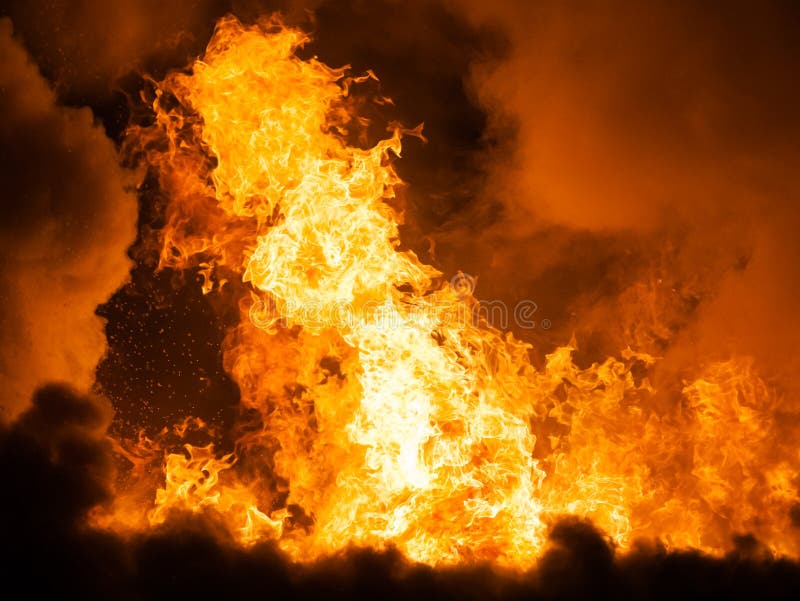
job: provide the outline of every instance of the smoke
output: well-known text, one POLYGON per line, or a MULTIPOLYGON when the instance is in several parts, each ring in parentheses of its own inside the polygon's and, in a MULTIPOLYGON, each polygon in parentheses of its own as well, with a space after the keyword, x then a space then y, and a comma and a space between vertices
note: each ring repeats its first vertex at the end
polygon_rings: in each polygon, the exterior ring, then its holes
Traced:
POLYGON ((225 10, 225 3, 212 0, 170 3, 124 1, 111 4, 90 1, 70 2, 58 0, 54 2, 9 2, 4 11, 13 21, 26 45, 47 77, 56 83, 60 92, 70 99, 95 98, 108 94, 116 80, 134 70, 169 56, 184 55, 196 50, 214 18, 225 10))
POLYGON ((125 278, 130 266, 125 250, 135 236, 136 197, 125 189, 133 180, 119 165, 116 150, 97 125, 90 110, 58 107, 52 92, 12 33, 10 21, 0 20, 0 49, 4 58, 0 73, 0 106, 3 116, 0 126, 2 217, 0 221, 0 284, 3 298, 0 321, 3 345, 0 351, 0 385, 5 392, 1 405, 8 418, 22 409, 36 387, 48 381, 67 381, 84 390, 93 384, 95 367, 106 347, 102 322, 94 313, 97 305, 105 300, 125 278))
POLYGON ((478 18, 499 21, 512 40, 510 59, 476 72, 475 80, 481 100, 491 112, 513 118, 519 127, 516 155, 510 164, 498 165, 498 181, 510 217, 516 218, 514 233, 521 236, 544 223, 563 224, 577 229, 654 231, 670 220, 711 223, 726 214, 748 217, 748 209, 765 208, 771 212, 783 202, 769 187, 769 180, 786 181, 788 163, 774 159, 796 157, 796 135, 800 126, 794 113, 796 94, 791 75, 800 48, 792 40, 797 10, 772 1, 758 8, 730 2, 725 11, 711 12, 689 3, 647 2, 505 2, 489 8, 484 3, 465 4, 478 18), (770 192, 767 208, 756 205, 758 193, 770 192))
POLYGON ((552 526, 549 548, 537 569, 525 574, 502 573, 486 566, 439 569, 410 564, 392 550, 381 552, 354 549, 313 565, 293 565, 268 543, 244 549, 231 543, 216 525, 213 510, 204 515, 175 515, 157 530, 127 538, 85 527, 92 509, 108 502, 114 494, 115 473, 111 446, 105 435, 111 416, 108 400, 78 394, 67 387, 51 386, 38 390, 31 405, 12 425, 0 427, 0 471, 11 494, 0 495, 0 531, 6 552, 0 571, 9 590, 23 590, 31 597, 49 595, 87 599, 136 599, 213 598, 343 599, 364 598, 401 599, 574 599, 607 598, 665 599, 686 598, 791 599, 800 591, 800 565, 770 558, 751 539, 741 538, 734 553, 718 560, 691 553, 666 553, 658 547, 643 548, 619 557, 601 534, 587 523, 567 519, 552 526))
POLYGON ((38 2, 11 0, 0 9, 0 15, 12 18, 20 37, 46 77, 55 84, 59 98, 71 104, 106 101, 133 71, 158 75, 165 66, 174 67, 186 64, 203 50, 217 20, 227 12, 235 12, 243 18, 250 19, 279 10, 290 19, 308 21, 309 12, 322 2, 318 0, 183 0, 167 3, 150 0, 123 0, 111 4, 89 0, 38 2))
POLYGON ((618 352, 628 344, 667 358, 663 365, 669 371, 732 355, 753 355, 766 374, 776 376, 787 390, 798 365, 792 348, 800 333, 792 302, 798 293, 797 182, 800 124, 795 108, 800 100, 794 72, 800 53, 796 32, 800 14, 793 2, 729 3, 717 10, 686 2, 453 2, 476 23, 492 24, 508 34, 510 49, 508 59, 475 66, 469 80, 496 136, 510 131, 503 152, 492 155, 481 197, 502 207, 494 224, 466 243, 459 223, 441 237, 440 258, 449 265, 467 256, 481 278, 477 294, 514 301, 527 296, 538 301, 540 316, 552 319, 552 331, 523 332, 546 349, 576 333, 587 360, 618 352))

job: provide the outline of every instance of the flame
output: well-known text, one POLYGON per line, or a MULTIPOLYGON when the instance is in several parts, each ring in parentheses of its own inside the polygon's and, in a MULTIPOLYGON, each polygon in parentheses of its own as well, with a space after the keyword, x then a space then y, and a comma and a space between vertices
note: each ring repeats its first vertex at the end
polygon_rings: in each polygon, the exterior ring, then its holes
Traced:
POLYGON ((233 452, 220 453, 213 443, 186 446, 176 454, 160 443, 138 441, 126 455, 137 468, 111 514, 98 520, 109 527, 135 529, 161 524, 172 511, 217 512, 233 537, 245 544, 270 538, 297 560, 310 561, 354 545, 376 548, 397 547, 410 559, 435 565, 483 561, 523 569, 534 564, 545 546, 547 525, 565 513, 592 519, 624 550, 639 538, 659 538, 668 547, 695 547, 711 553, 725 552, 736 532, 754 532, 776 553, 797 554, 798 539, 789 526, 789 513, 796 502, 798 450, 774 438, 781 401, 743 358, 712 364, 680 392, 681 402, 666 407, 646 376, 658 358, 629 349, 601 364, 580 368, 573 363, 574 342, 553 352, 539 371, 529 362, 528 345, 474 319, 472 288, 446 282, 438 271, 401 246, 397 229, 403 218, 396 196, 403 184, 391 164, 401 155, 401 136, 422 133, 394 126, 378 144, 365 144, 367 121, 359 116, 352 88, 375 75, 358 77, 297 54, 309 37, 274 17, 251 27, 230 16, 221 20, 201 60, 155 84, 154 126, 132 130, 129 136, 158 177, 160 190, 169 200, 161 257, 162 267, 201 269, 206 293, 227 286, 241 291, 241 322, 225 339, 225 367, 240 386, 243 416, 233 452), (142 490, 154 486, 140 466, 163 460, 164 479, 146 512, 141 511, 142 490))

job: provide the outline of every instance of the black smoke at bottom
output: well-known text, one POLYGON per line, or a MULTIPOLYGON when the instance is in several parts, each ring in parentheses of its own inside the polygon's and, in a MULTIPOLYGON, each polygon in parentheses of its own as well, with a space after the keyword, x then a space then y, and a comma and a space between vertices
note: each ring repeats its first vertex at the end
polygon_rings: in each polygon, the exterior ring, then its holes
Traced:
POLYGON ((747 536, 738 541, 736 551, 719 560, 693 552, 669 553, 654 545, 619 557, 592 525, 568 519, 552 527, 549 548, 536 570, 521 576, 498 573, 487 566, 442 570, 410 564, 394 551, 379 553, 357 549, 309 566, 291 565, 271 543, 244 549, 227 540, 211 516, 175 516, 167 525, 129 540, 85 526, 88 511, 113 498, 114 458, 105 432, 113 414, 105 399, 81 396, 66 387, 52 385, 38 390, 31 407, 12 424, 0 426, 0 471, 3 481, 0 496, 0 531, 3 553, 0 569, 4 591, 17 591, 26 598, 95 599, 406 599, 667 599, 800 599, 800 563, 772 558, 747 536))

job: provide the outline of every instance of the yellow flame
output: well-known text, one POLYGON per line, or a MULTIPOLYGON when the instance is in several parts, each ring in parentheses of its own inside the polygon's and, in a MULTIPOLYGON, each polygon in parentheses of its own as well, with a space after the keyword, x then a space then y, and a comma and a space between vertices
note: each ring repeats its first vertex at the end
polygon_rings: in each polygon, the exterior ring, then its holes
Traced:
POLYGON ((156 493, 148 523, 161 523, 172 509, 217 511, 241 543, 273 538, 296 559, 311 560, 352 545, 397 547, 411 559, 436 565, 485 560, 519 568, 531 566, 543 550, 547 522, 568 512, 592 519, 625 549, 638 537, 659 537, 670 547, 692 546, 711 552, 725 551, 734 532, 755 531, 775 552, 797 553, 797 537, 789 532, 788 513, 796 499, 797 450, 770 441, 778 399, 743 360, 719 363, 684 388, 682 405, 665 407, 654 401, 656 393, 647 378, 634 376, 634 366, 650 370, 656 359, 628 349, 618 358, 582 370, 572 362, 572 345, 553 352, 540 372, 529 363, 528 345, 472 320, 474 300, 469 289, 443 283, 437 271, 400 246, 395 196, 401 182, 391 164, 400 155, 402 130, 396 128, 374 146, 354 143, 366 126, 353 109, 349 88, 362 80, 295 53, 309 38, 274 18, 249 28, 230 17, 221 20, 203 58, 187 73, 174 73, 158 84, 155 127, 132 132, 170 199, 161 264, 175 267, 200 266, 209 292, 234 277, 250 285, 241 302, 242 321, 225 342, 225 366, 240 385, 243 406, 255 417, 241 431, 234 454, 217 455, 212 446, 187 446, 184 452, 165 455, 166 482, 156 493))

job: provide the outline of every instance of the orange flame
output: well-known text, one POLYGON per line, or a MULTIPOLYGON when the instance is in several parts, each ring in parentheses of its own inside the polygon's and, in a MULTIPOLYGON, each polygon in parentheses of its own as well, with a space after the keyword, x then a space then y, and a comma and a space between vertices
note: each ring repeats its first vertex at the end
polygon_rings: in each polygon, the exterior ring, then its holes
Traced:
POLYGON ((203 58, 187 73, 173 73, 157 85, 154 127, 132 131, 170 200, 161 264, 173 267, 200 266, 208 293, 228 282, 244 281, 241 324, 225 340, 225 367, 238 382, 246 415, 233 454, 217 454, 213 445, 187 446, 182 454, 165 454, 165 480, 145 518, 121 498, 107 526, 140 528, 163 522, 171 510, 216 511, 240 543, 274 538, 293 558, 309 561, 353 545, 382 548, 392 544, 413 560, 438 565, 484 560, 521 569, 533 565, 544 547, 547 523, 565 513, 590 518, 624 549, 638 538, 659 537, 668 547, 695 547, 710 552, 724 552, 735 532, 755 532, 774 552, 797 554, 798 538, 789 527, 789 511, 797 500, 795 474, 799 451, 772 438, 779 399, 743 359, 715 364, 683 390, 683 404, 664 408, 644 375, 657 359, 632 350, 583 370, 572 362, 572 345, 553 352, 540 372, 530 364, 527 344, 472 320, 473 292, 442 281, 440 273, 400 246, 395 195, 401 182, 391 163, 401 152, 401 128, 370 148, 354 143, 367 125, 355 112, 350 87, 364 80, 295 53, 309 38, 274 18, 249 28, 230 17, 221 20, 203 58))

